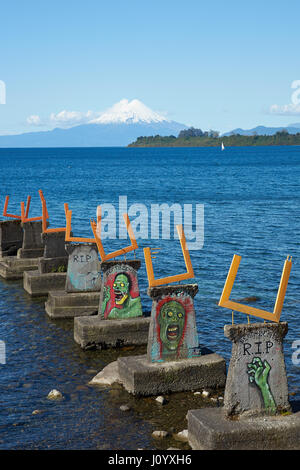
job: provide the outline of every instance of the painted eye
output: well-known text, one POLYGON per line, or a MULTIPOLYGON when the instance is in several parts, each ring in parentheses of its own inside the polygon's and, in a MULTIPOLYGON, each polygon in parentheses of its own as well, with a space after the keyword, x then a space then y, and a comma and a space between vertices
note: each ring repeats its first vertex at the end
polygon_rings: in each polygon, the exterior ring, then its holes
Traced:
POLYGON ((123 283, 120 284, 122 288, 123 287, 126 285, 123 283))
POLYGON ((114 282, 113 287, 117 287, 117 284, 115 283, 114 282))
POLYGON ((170 311, 167 313, 168 317, 172 317, 173 316, 173 312, 171 311, 170 311))
POLYGON ((178 314, 178 318, 182 318, 183 315, 180 311, 178 314))

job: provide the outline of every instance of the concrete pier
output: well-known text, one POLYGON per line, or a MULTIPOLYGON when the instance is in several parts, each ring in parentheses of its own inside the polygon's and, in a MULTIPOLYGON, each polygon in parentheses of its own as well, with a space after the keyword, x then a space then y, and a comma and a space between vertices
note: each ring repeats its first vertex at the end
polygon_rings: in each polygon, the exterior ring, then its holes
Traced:
POLYGON ((99 315, 87 317, 83 316, 74 319, 74 339, 84 350, 95 349, 120 348, 126 346, 135 346, 147 344, 150 320, 150 317, 140 317, 131 319, 119 320, 106 320, 108 321, 99 320, 99 315))
POLYGON ((193 450, 300 450, 300 412, 293 414, 282 416, 278 416, 254 417, 246 419, 233 420, 225 417, 224 413, 222 408, 205 408, 201 409, 188 411, 188 427, 189 443, 193 450))
POLYGON ((52 318, 73 318, 79 316, 93 315, 97 313, 99 301, 100 292, 89 292, 67 293, 63 290, 58 291, 49 291, 48 298, 45 304, 45 312, 52 318))
POLYGON ((206 354, 201 354, 198 358, 184 359, 176 361, 170 361, 158 363, 152 363, 148 361, 147 355, 123 357, 118 358, 119 375, 124 387, 129 393, 139 396, 154 396, 167 393, 197 390, 205 388, 216 389, 224 387, 226 378, 226 364, 224 359, 216 353, 210 353, 206 354))
POLYGON ((43 242, 41 237, 42 233, 42 221, 32 221, 30 222, 25 222, 21 224, 23 231, 23 239, 22 246, 17 253, 17 257, 21 259, 26 258, 35 258, 43 256, 44 250, 43 242))
POLYGON ((0 276, 7 280, 19 280, 23 278, 23 274, 27 271, 36 270, 38 266, 38 259, 36 258, 21 259, 14 256, 8 256, 0 259, 0 276))
POLYGON ((224 398, 224 411, 228 415, 240 415, 245 413, 249 415, 282 412, 291 410, 288 398, 288 388, 285 364, 283 352, 283 340, 288 330, 288 325, 285 321, 279 323, 260 323, 225 325, 224 330, 224 335, 232 341, 232 353, 228 373, 224 398), (257 374, 262 374, 259 380, 257 374))
POLYGON ((44 250, 41 238, 42 228, 42 223, 38 220, 33 222, 26 222, 20 224, 23 232, 22 247, 17 250, 17 256, 6 256, 0 259, 0 276, 8 280, 15 280, 22 279, 25 271, 37 269, 38 265, 38 257, 43 256, 43 250, 44 250))
POLYGON ((32 297, 36 297, 47 296, 50 291, 57 290, 64 290, 66 281, 66 273, 54 272, 40 274, 39 270, 34 270, 30 271, 25 271, 23 275, 23 286, 25 291, 32 297))
POLYGON ((101 270, 103 274, 99 307, 99 315, 101 319, 106 320, 116 319, 123 320, 138 317, 143 315, 138 282, 138 271, 141 265, 141 261, 137 259, 135 260, 112 260, 101 262, 101 270))
POLYGON ((225 334, 232 342, 232 352, 226 384, 224 399, 224 407, 217 409, 211 408, 188 411, 188 425, 189 443, 193 449, 206 450, 226 449, 235 450, 267 450, 300 449, 300 413, 291 413, 288 398, 287 380, 283 352, 283 340, 289 327, 285 321, 280 323, 261 323, 230 325, 225 325, 224 330, 225 334))
POLYGON ((90 243, 67 243, 65 247, 69 257, 68 262, 68 266, 65 290, 67 293, 84 292, 100 292, 101 284, 101 278, 100 263, 98 255, 98 250, 96 244, 90 243))
POLYGON ((96 244, 90 243, 80 243, 72 244, 68 243, 64 246, 68 254, 68 266, 64 290, 49 291, 48 298, 45 304, 46 313, 52 318, 73 318, 79 316, 84 316, 94 315, 98 313, 101 283, 101 278, 100 263, 96 244))
POLYGON ((109 260, 101 263, 101 270, 103 274, 99 305, 98 315, 91 317, 82 317, 74 319, 74 340, 84 349, 90 349, 95 348, 100 349, 115 348, 132 345, 143 345, 147 344, 149 331, 150 317, 143 316, 142 308, 139 289, 137 272, 141 265, 141 260, 109 260))
POLYGON ((41 237, 44 247, 43 257, 38 258, 38 268, 36 271, 24 272, 23 285, 25 291, 32 297, 47 296, 50 291, 62 290, 65 288, 66 280, 66 274, 68 262, 68 256, 65 247, 65 232, 51 232, 49 233, 42 233, 41 237))
POLYGON ((16 256, 18 249, 22 247, 23 237, 23 230, 21 226, 21 220, 6 220, 4 221, 0 221, 0 258, 8 256, 16 256))
POLYGON ((224 359, 220 356, 199 346, 198 336, 195 319, 194 298, 198 290, 197 284, 184 284, 180 285, 170 285, 148 288, 148 295, 153 299, 147 349, 147 355, 118 358, 119 375, 124 388, 133 395, 142 396, 158 395, 165 393, 189 391, 204 388, 216 389, 224 387, 226 376, 226 364, 224 359))

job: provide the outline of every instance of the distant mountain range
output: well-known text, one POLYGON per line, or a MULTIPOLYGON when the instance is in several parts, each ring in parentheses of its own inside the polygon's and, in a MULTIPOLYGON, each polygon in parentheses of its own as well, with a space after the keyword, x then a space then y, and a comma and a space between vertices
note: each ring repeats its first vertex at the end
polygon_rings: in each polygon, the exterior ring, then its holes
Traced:
POLYGON ((0 148, 15 147, 98 147, 126 146, 141 136, 164 135, 162 136, 173 135, 177 136, 180 131, 188 127, 184 124, 169 120, 157 113, 153 111, 138 100, 121 100, 106 112, 101 114, 87 123, 67 128, 56 128, 52 130, 26 133, 15 135, 8 135, 0 136, 0 148))
MULTIPOLYGON (((184 124, 169 120, 152 110, 137 99, 131 101, 124 99, 102 113, 86 113, 62 111, 56 115, 51 115, 52 121, 58 126, 51 130, 31 132, 14 135, 0 135, 0 148, 13 147, 17 148, 28 147, 102 147, 127 146, 139 137, 160 136, 173 136, 177 137, 180 131, 189 128, 184 124), (84 121, 80 118, 84 115, 84 121), (74 121, 74 116, 78 121, 74 121), (72 120, 68 121, 71 116, 72 120)), ((295 123, 285 127, 270 127, 258 126, 252 129, 246 130, 239 128, 223 134, 223 136, 230 136, 236 134, 245 135, 272 135, 284 130, 291 134, 296 134, 300 132, 300 123, 295 123)), ((40 121, 39 116, 31 116, 31 121, 40 121)))
POLYGON ((238 128, 226 133, 222 134, 224 136, 228 136, 236 134, 245 135, 273 135, 281 131, 286 131, 290 134, 296 134, 300 132, 300 123, 295 123, 285 127, 272 127, 258 126, 254 128, 247 130, 243 130, 245 129, 238 128))

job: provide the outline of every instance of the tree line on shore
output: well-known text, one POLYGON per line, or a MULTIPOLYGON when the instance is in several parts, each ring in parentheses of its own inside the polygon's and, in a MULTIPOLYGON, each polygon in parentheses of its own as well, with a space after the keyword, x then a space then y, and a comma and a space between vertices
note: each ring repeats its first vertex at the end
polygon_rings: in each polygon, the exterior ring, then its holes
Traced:
POLYGON ((204 132, 200 129, 196 129, 192 127, 188 129, 182 130, 177 137, 173 135, 167 136, 162 136, 158 135, 152 136, 144 136, 138 137, 136 141, 130 144, 129 147, 208 147, 221 146, 222 141, 225 147, 227 146, 261 146, 284 145, 300 145, 300 132, 296 134, 290 134, 285 130, 277 132, 273 135, 256 135, 258 134, 249 135, 233 134, 229 136, 220 136, 218 132, 213 130, 204 132))

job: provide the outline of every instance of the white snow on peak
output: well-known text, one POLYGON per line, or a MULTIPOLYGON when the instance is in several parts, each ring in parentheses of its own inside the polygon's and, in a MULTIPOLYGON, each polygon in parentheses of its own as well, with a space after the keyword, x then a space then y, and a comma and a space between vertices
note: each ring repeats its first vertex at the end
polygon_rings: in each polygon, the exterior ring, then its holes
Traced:
POLYGON ((165 117, 153 111, 136 98, 131 101, 124 99, 115 104, 110 108, 100 114, 100 116, 88 122, 93 123, 105 124, 116 123, 137 123, 141 122, 150 123, 156 122, 157 123, 165 121, 170 122, 165 117))

